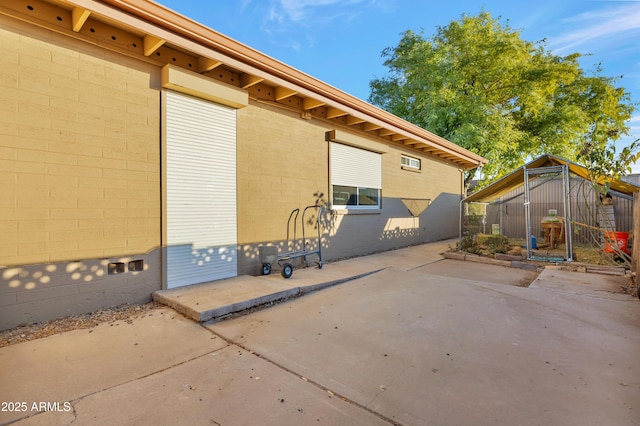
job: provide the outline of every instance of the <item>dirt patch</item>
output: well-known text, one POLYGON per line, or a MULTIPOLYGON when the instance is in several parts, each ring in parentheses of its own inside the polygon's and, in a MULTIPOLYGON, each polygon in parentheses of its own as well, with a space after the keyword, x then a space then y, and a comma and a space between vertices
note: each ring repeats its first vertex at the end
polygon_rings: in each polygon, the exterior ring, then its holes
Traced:
MULTIPOLYGON (((457 249, 470 253, 479 255, 485 257, 496 257, 496 254, 503 253, 525 259, 527 255, 525 245, 525 240, 510 238, 507 243, 503 244, 498 247, 487 242, 486 236, 481 236, 475 241, 469 239, 457 249)), ((627 262, 620 258, 616 258, 612 253, 608 253, 598 246, 592 244, 576 243, 573 246, 573 251, 572 256, 574 261, 586 264, 608 266, 618 266, 625 267, 627 262)), ((561 259, 565 257, 566 253, 564 244, 560 244, 553 248, 542 244, 538 244, 538 249, 533 250, 533 255, 543 258, 554 259, 561 259)))
POLYGON ((89 329, 103 323, 111 323, 123 320, 130 323, 133 319, 149 315, 153 315, 154 311, 165 306, 155 302, 151 302, 144 304, 127 304, 86 314, 76 315, 45 322, 41 322, 20 326, 0 332, 0 348, 74 330, 79 329, 89 329))
POLYGON ((536 277, 532 278, 528 277, 522 278, 522 279, 515 282, 512 285, 519 287, 529 287, 532 282, 534 281, 537 276, 536 274, 536 277))

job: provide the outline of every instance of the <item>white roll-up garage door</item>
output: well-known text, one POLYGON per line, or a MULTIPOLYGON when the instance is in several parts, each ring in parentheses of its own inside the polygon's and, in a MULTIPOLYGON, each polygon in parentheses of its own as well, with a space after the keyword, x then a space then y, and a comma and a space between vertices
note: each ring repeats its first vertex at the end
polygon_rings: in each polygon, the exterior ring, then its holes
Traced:
POLYGON ((218 104, 166 90, 166 195, 167 289, 231 277, 237 275, 236 161, 236 110, 218 104))

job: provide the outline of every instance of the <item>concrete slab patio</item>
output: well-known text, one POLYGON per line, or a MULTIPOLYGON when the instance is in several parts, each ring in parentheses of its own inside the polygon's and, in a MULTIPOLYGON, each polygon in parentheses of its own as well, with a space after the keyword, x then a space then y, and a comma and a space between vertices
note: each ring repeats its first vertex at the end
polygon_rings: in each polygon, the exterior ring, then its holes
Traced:
POLYGON ((298 290, 370 273, 364 277, 236 318, 198 324, 167 308, 160 308, 139 319, 100 325, 90 330, 78 330, 0 349, 0 397, 8 410, 0 411, 0 424, 51 425, 86 424, 217 424, 222 425, 267 424, 455 425, 459 424, 544 425, 637 424, 640 402, 640 301, 615 289, 626 277, 547 270, 536 277, 532 271, 443 259, 439 254, 448 244, 420 246, 326 265, 323 269, 296 270, 288 281, 276 274, 256 281, 273 294, 283 290, 282 283, 298 290), (530 279, 535 281, 528 287, 514 285, 530 279))
MULTIPOLYGON (((243 276, 180 288, 157 291, 152 295, 154 300, 172 308, 193 320, 202 322, 220 318, 258 306, 286 299, 363 277, 391 267, 407 271, 428 266, 425 271, 446 277, 467 277, 484 273, 486 263, 492 264, 491 259, 484 263, 478 263, 479 258, 472 262, 464 263, 464 268, 452 267, 448 261, 442 262, 442 254, 455 245, 457 240, 447 240, 325 264, 321 270, 316 267, 295 269, 291 278, 285 279, 278 272, 265 276, 243 276)), ((603 292, 601 283, 607 282, 610 289, 620 287, 615 283, 625 279, 618 277, 609 277, 597 274, 574 274, 570 272, 557 271, 543 273, 535 285, 557 288, 560 281, 561 286, 568 289, 572 281, 583 284, 582 291, 589 287, 603 292), (563 278, 557 281, 556 276, 563 278)), ((500 282, 511 285, 528 286, 538 275, 535 265, 529 263, 528 268, 517 267, 513 268, 505 267, 499 275, 492 277, 492 282, 500 282)), ((447 253, 447 258, 466 258, 447 253)), ((503 262, 496 262, 508 265, 514 262, 503 262)), ((521 266, 523 262, 514 263, 521 266)))
MULTIPOLYGON (((607 293, 594 298, 591 290, 559 293, 550 289, 546 276, 533 288, 505 285, 501 275, 513 272, 494 265, 477 265, 473 271, 467 270, 468 264, 457 261, 445 261, 408 271, 394 268, 284 304, 235 319, 206 325, 213 332, 297 374, 345 399, 380 414, 393 425, 635 425, 640 417, 640 302, 628 295, 624 300, 607 293), (456 271, 455 277, 432 273, 436 270, 456 271)), ((587 273, 579 278, 594 278, 587 273)))
POLYGON ((326 264, 321 270, 316 267, 295 269, 291 278, 286 279, 277 273, 265 276, 244 276, 186 287, 156 291, 153 295, 154 300, 172 308, 195 321, 207 321, 268 303, 296 296, 363 277, 391 266, 406 270, 416 268, 442 259, 441 253, 445 252, 450 247, 455 245, 455 240, 447 240, 326 264))

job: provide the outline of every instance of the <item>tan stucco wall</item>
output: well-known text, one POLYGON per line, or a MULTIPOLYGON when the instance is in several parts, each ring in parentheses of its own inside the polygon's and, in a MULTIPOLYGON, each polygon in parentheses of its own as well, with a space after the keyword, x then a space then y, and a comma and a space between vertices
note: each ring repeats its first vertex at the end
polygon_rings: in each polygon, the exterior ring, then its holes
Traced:
POLYGON ((240 245, 281 239, 285 237, 288 216, 292 210, 315 204, 318 198, 328 202, 328 144, 324 140, 327 128, 316 122, 301 119, 299 114, 251 102, 247 108, 238 110, 237 119, 237 180, 238 202, 238 241, 240 245))
MULTIPOLYGON (((332 123, 315 120, 304 120, 299 114, 259 103, 251 102, 249 106, 238 111, 238 223, 239 273, 255 274, 259 272, 259 245, 276 244, 281 252, 303 247, 286 244, 288 216, 292 210, 314 204, 329 205, 331 198, 329 184, 328 143, 324 133, 337 127, 332 123)), ((343 135, 353 134, 359 140, 366 138, 371 149, 382 151, 382 208, 376 211, 351 214, 328 212, 323 221, 323 257, 327 260, 365 254, 438 239, 453 237, 457 233, 458 203, 460 199, 461 177, 459 169, 428 157, 422 153, 346 128, 340 128, 343 135), (421 159, 422 165, 420 172, 404 170, 401 164, 401 154, 421 159), (418 217, 412 215, 407 205, 418 206, 418 217)), ((310 249, 315 250, 316 231, 313 226, 306 226, 305 231, 310 240, 310 249)), ((297 238, 301 238, 301 225, 298 221, 297 238)), ((307 219, 315 219, 314 212, 310 211, 307 219)), ((288 237, 293 238, 293 226, 288 237)))
POLYGON ((434 199, 442 192, 460 194, 461 188, 461 179, 460 172, 456 168, 430 158, 417 152, 390 145, 390 151, 383 156, 383 193, 385 197, 400 198, 417 198, 434 199), (401 168, 401 158, 402 154, 421 160, 421 171, 416 171, 401 168))
MULTIPOLYGON (((248 107, 238 111, 237 155, 238 171, 238 244, 246 244, 279 240, 286 236, 286 223, 289 214, 293 209, 315 204, 318 200, 322 205, 330 201, 328 154, 328 144, 325 140, 325 132, 335 128, 331 123, 303 119, 296 113, 253 102, 248 107)), ((383 197, 421 199, 436 199, 442 192, 460 194, 461 182, 460 172, 456 168, 430 158, 419 152, 395 145, 371 136, 369 141, 382 147, 383 197), (422 165, 420 172, 401 169, 401 154, 421 159, 422 165)), ((353 132, 357 137, 363 137, 360 133, 353 132)))
MULTIPOLYGON (((128 302, 146 301, 161 284, 161 147, 160 68, 6 18, 0 17, 0 236, 0 328, 89 311, 128 302), (126 265, 131 261, 143 261, 144 270, 108 275, 109 264, 116 262, 126 265)), ((330 202, 327 130, 337 129, 333 122, 303 119, 299 113, 250 100, 248 107, 237 110, 237 190, 239 273, 259 273, 258 246, 274 242, 284 251, 289 213, 294 209, 330 202)), ((449 237, 455 232, 461 179, 457 169, 410 150, 345 126, 341 130, 381 145, 383 170, 382 209, 369 214, 327 214, 323 238, 323 251, 325 260, 353 256, 449 237), (421 173, 402 170, 399 157, 403 153, 422 159, 421 173), (404 204, 409 199, 432 199, 432 204, 415 218, 404 204)), ((306 226, 307 236, 316 236, 313 226, 306 226)))
POLYGON ((148 301, 152 292, 160 288, 160 184, 159 69, 35 27, 0 16, 0 180, 0 328, 88 312, 115 305, 148 301), (109 264, 116 262, 126 267, 123 273, 109 274, 109 264), (130 261, 141 262, 143 271, 132 270, 130 261))
POLYGON ((16 265, 117 256, 146 252, 160 244, 159 70, 148 65, 42 30, 2 18, 0 36, 0 187, 0 265, 16 265))

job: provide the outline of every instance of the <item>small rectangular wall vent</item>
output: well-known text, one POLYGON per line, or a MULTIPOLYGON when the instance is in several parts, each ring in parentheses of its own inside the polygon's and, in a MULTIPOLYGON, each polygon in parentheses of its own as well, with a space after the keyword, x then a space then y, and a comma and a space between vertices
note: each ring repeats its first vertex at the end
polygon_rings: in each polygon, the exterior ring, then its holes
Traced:
POLYGON ((114 262, 108 264, 108 274, 111 275, 120 274, 125 272, 125 263, 121 262, 114 262))
POLYGON ((135 260, 128 262, 128 269, 129 271, 134 272, 143 271, 144 267, 144 263, 142 259, 138 259, 140 260, 135 260))

